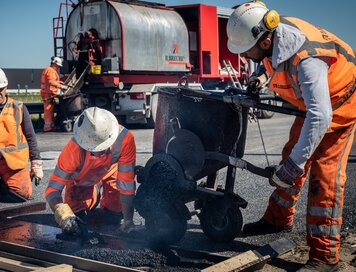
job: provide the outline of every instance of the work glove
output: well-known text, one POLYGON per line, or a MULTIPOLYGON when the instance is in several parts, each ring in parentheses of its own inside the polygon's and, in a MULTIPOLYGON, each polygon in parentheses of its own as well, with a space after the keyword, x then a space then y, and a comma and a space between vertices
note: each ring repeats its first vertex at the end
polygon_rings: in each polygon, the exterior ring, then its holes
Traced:
POLYGON ((254 74, 254 73, 249 77, 247 90, 250 92, 255 93, 256 93, 258 89, 259 89, 267 82, 268 78, 268 76, 266 72, 262 72, 261 74, 254 74))
POLYGON ((136 228, 136 227, 133 221, 131 220, 124 220, 120 227, 120 231, 123 233, 129 233, 135 230, 136 228))
POLYGON ((269 181, 272 186, 275 186, 281 188, 290 188, 295 185, 295 180, 303 175, 303 169, 299 168, 294 162, 291 158, 288 158, 283 164, 276 166, 274 174, 272 176, 269 181))
POLYGON ((34 180, 35 185, 38 186, 43 177, 43 170, 42 166, 43 164, 42 160, 32 160, 31 163, 30 176, 32 180, 33 182, 34 180))
POLYGON ((80 233, 80 228, 78 222, 78 218, 77 218, 68 204, 61 204, 55 209, 54 216, 55 216, 55 220, 63 231, 64 233, 69 234, 75 234, 80 233))

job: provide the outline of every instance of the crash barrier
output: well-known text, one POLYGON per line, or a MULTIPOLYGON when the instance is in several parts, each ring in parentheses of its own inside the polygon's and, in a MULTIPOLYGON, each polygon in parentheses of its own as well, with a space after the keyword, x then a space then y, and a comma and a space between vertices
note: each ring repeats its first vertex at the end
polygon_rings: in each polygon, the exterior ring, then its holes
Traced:
MULTIPOLYGON (((30 103, 25 102, 24 104, 25 104, 30 114, 43 114, 44 112, 43 103, 41 102, 28 102, 30 103)), ((59 104, 57 103, 55 103, 54 110, 56 112, 58 112, 59 106, 59 104)))

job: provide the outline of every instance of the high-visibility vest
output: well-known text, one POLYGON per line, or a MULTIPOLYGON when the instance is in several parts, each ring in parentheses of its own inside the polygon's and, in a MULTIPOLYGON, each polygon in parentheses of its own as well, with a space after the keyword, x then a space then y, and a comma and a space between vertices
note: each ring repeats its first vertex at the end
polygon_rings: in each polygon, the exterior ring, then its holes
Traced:
POLYGON ((61 89, 60 79, 59 75, 55 69, 53 67, 49 66, 43 70, 41 77, 41 91, 43 91, 49 93, 55 93, 57 92, 60 87, 61 89))
POLYGON ((284 99, 302 110, 306 110, 305 104, 301 94, 297 78, 297 67, 300 61, 308 57, 320 57, 330 60, 328 75, 328 83, 331 102, 333 110, 333 118, 329 130, 333 130, 341 127, 348 126, 355 122, 356 118, 356 95, 353 95, 356 87, 356 61, 355 54, 350 46, 333 34, 325 30, 299 19, 290 17, 282 17, 281 22, 297 28, 306 35, 306 40, 298 52, 289 59, 281 64, 275 70, 269 61, 266 57, 263 62, 268 72, 271 76, 269 88, 280 95, 284 99))
POLYGON ((87 187, 92 186, 104 179, 109 177, 117 171, 117 176, 116 187, 120 192, 122 198, 130 199, 134 196, 136 188, 134 177, 134 171, 136 155, 136 148, 132 133, 120 124, 119 129, 119 134, 116 140, 110 149, 110 153, 100 158, 91 156, 89 152, 83 149, 75 142, 74 138, 72 138, 62 152, 58 159, 57 165, 53 173, 50 178, 45 194, 46 198, 49 203, 52 199, 60 197, 60 194, 66 185, 71 186, 71 185, 87 187))
POLYGON ((13 170, 24 169, 27 165, 29 158, 29 149, 27 141, 25 136, 22 130, 21 124, 23 120, 23 104, 9 97, 0 115, 0 150, 1 154, 4 158, 9 168, 13 170))

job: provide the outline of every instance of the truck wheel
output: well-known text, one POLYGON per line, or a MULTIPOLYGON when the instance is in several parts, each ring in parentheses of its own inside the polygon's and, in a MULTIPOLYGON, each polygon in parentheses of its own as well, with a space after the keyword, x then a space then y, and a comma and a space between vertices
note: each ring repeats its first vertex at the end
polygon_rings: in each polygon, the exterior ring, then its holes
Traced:
MULTIPOLYGON (((259 118, 265 119, 269 119, 273 117, 274 116, 274 112, 273 111, 263 110, 259 110, 258 115, 259 118)), ((266 100, 268 101, 264 101, 263 103, 276 106, 277 104, 278 103, 274 100, 266 100)), ((266 94, 273 94, 273 92, 269 90, 265 91, 266 94)))
POLYGON ((238 235, 242 228, 243 220, 241 212, 237 204, 233 200, 224 198, 215 199, 206 203, 203 207, 201 211, 200 217, 200 223, 203 231, 207 236, 207 237, 216 242, 230 242, 238 235))
POLYGON ((269 119, 273 117, 274 113, 275 112, 265 110, 261 110, 260 114, 260 118, 265 119, 269 119))
POLYGON ((187 229, 187 219, 183 216, 181 214, 173 204, 170 208, 165 211, 155 211, 145 218, 145 224, 148 235, 149 241, 153 243, 164 244, 173 244, 181 240, 185 233, 187 229))

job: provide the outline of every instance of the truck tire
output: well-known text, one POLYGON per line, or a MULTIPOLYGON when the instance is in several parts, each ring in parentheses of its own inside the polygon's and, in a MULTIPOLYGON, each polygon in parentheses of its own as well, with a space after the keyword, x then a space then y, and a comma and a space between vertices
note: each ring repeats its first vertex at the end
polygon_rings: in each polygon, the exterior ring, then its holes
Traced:
POLYGON ((200 216, 199 217, 202 230, 206 234, 208 238, 216 242, 229 242, 233 240, 240 232, 243 224, 243 220, 241 212, 238 206, 232 199, 226 198, 220 198, 218 199, 210 200, 202 207, 200 216))
MULTIPOLYGON (((273 111, 263 110, 259 110, 258 112, 258 116, 256 116, 262 119, 269 119, 273 117, 274 116, 274 112, 273 111)), ((263 103, 271 105, 277 105, 277 102, 273 100, 266 100, 268 101, 264 101, 263 103)), ((273 92, 269 90, 268 90, 264 93, 269 94, 273 94, 273 92)))

